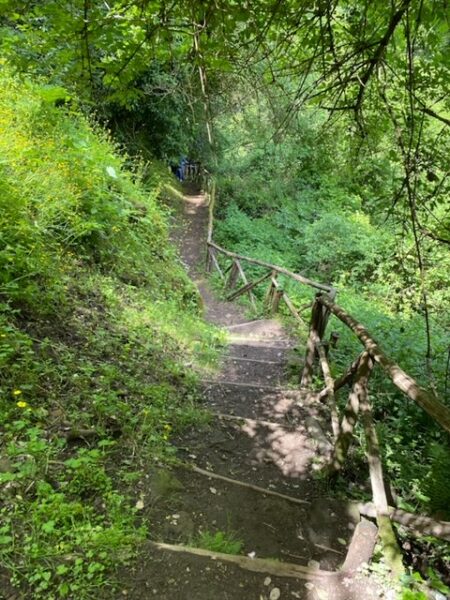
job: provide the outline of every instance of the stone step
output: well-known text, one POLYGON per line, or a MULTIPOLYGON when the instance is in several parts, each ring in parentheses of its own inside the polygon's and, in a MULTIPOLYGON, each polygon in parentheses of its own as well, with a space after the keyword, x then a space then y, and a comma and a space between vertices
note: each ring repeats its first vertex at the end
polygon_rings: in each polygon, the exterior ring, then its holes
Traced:
POLYGON ((280 387, 283 383, 287 383, 284 363, 257 359, 240 358, 234 358, 229 356, 225 360, 222 365, 220 372, 215 379, 222 381, 243 382, 247 384, 262 385, 267 385, 280 387))
POLYGON ((357 573, 350 574, 343 572, 328 572, 304 565, 299 565, 243 556, 236 556, 175 544, 148 542, 140 550, 138 561, 132 574, 127 572, 121 589, 114 598, 126 598, 130 600, 156 599, 163 600, 346 600, 352 599, 377 600, 383 595, 383 590, 365 575, 357 573))
MULTIPOLYGON (((179 468, 169 471, 173 486, 177 491, 153 504, 150 499, 148 512, 144 508, 144 515, 152 525, 151 530, 151 539, 177 544, 202 545, 202 533, 213 535, 220 531, 230 538, 241 541, 241 545, 229 547, 231 553, 307 565, 311 560, 316 569, 335 570, 344 562, 348 545, 359 518, 359 513, 349 514, 346 503, 326 497, 315 498, 313 503, 303 505, 295 504, 287 500, 194 472, 190 469, 179 468)), ((162 477, 156 472, 150 477, 150 490, 152 485, 152 477, 162 477)), ((163 477, 167 479, 168 473, 165 469, 163 477)))
POLYGON ((231 415, 217 415, 206 429, 193 429, 182 434, 174 442, 178 450, 178 455, 181 460, 195 463, 200 467, 227 477, 238 479, 251 484, 295 497, 307 502, 319 486, 314 479, 314 473, 326 463, 331 453, 331 446, 323 430, 319 420, 309 416, 300 424, 291 426, 277 422, 242 418, 231 415))
POLYGON ((233 343, 228 346, 228 355, 237 358, 244 358, 258 360, 266 360, 276 362, 286 362, 290 350, 290 346, 276 346, 264 343, 258 343, 255 345, 244 343, 233 343))
POLYGON ((261 335, 255 335, 233 333, 227 337, 230 345, 236 345, 240 344, 265 347, 275 347, 285 349, 292 347, 292 343, 290 339, 286 338, 272 338, 261 335))
POLYGON ((238 415, 244 417, 279 422, 290 425, 300 422, 309 416, 314 417, 324 411, 324 406, 316 400, 316 396, 297 389, 284 388, 275 386, 247 384, 242 382, 228 382, 204 381, 202 387, 204 401, 208 408, 218 413, 238 415))

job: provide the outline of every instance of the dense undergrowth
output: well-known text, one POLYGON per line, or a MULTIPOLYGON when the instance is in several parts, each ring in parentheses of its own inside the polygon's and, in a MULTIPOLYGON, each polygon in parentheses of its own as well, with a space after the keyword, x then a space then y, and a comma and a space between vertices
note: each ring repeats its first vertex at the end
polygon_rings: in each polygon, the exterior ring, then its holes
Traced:
POLYGON ((127 561, 151 528, 138 525, 136 501, 130 486, 143 467, 173 457, 170 436, 181 428, 206 417, 196 407, 196 370, 212 368, 219 334, 200 319, 198 293, 186 275, 168 241, 166 222, 167 212, 159 201, 171 193, 167 172, 156 164, 143 167, 120 153, 106 133, 89 123, 77 110, 75 101, 63 90, 1 74, 0 119, 0 420, 2 425, 0 473, 0 573, 4 590, 10 585, 32 589, 33 598, 91 598, 113 587, 112 567, 127 561))

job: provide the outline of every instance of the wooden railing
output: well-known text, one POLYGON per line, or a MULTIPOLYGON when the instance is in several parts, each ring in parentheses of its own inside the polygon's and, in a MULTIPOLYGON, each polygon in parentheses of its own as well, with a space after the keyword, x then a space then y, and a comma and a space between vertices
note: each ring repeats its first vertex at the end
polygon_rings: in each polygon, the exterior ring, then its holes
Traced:
MULTIPOLYGON (((282 300, 298 323, 306 324, 300 314, 310 308, 309 332, 303 369, 300 381, 301 388, 320 401, 326 401, 330 410, 333 441, 332 457, 327 468, 328 475, 333 478, 344 466, 357 421, 360 415, 365 435, 373 498, 373 515, 377 518, 379 533, 385 553, 394 573, 398 575, 402 570, 401 555, 391 522, 397 511, 388 505, 378 439, 372 416, 372 409, 369 398, 369 380, 375 366, 379 365, 384 373, 400 391, 417 404, 443 429, 450 433, 450 409, 438 399, 434 393, 423 388, 397 364, 385 354, 366 328, 335 302, 337 290, 331 286, 317 282, 279 266, 232 252, 221 247, 213 241, 215 186, 213 182, 209 189, 209 216, 207 240, 207 271, 217 270, 228 292, 227 299, 231 301, 245 294, 249 296, 250 301, 254 307, 256 302, 252 291, 258 286, 268 281, 269 285, 264 299, 266 310, 271 314, 276 313, 282 300), (336 343, 336 337, 332 334, 329 341, 325 341, 326 328, 331 314, 338 319, 355 334, 363 346, 363 351, 340 377, 333 379, 328 359, 329 348, 336 343), (279 274, 318 291, 313 302, 297 308, 277 280, 279 274), (324 388, 318 392, 312 392, 311 387, 316 363, 318 363, 324 380, 324 388), (253 281, 248 281, 242 264, 261 266, 265 272, 253 281), (340 412, 336 399, 338 391, 346 385, 350 386, 349 396, 344 408, 340 412), (226 267, 220 264, 219 255, 229 263, 226 267), (236 289, 239 278, 243 284, 236 289)), ((450 523, 433 521, 428 519, 445 540, 450 534, 450 523)), ((415 515, 409 515, 412 523, 428 518, 415 515)))
POLYGON ((297 273, 292 272, 285 268, 263 261, 234 253, 223 248, 214 242, 212 238, 214 221, 215 185, 213 181, 208 194, 209 202, 209 215, 207 235, 207 254, 206 269, 208 273, 214 269, 218 272, 228 291, 227 300, 233 300, 243 295, 247 295, 253 307, 256 308, 256 303, 253 291, 256 287, 268 281, 269 285, 265 295, 265 305, 269 313, 273 314, 277 312, 281 302, 284 302, 292 316, 300 323, 305 324, 305 320, 299 315, 312 306, 311 301, 297 309, 288 294, 281 286, 277 278, 282 275, 291 280, 319 291, 327 293, 328 297, 335 298, 337 291, 332 286, 317 282, 297 273), (254 265, 261 268, 266 272, 256 279, 249 281, 242 264, 254 265), (219 254, 230 261, 226 268, 221 268, 218 258, 219 254), (236 289, 239 279, 243 285, 236 289))

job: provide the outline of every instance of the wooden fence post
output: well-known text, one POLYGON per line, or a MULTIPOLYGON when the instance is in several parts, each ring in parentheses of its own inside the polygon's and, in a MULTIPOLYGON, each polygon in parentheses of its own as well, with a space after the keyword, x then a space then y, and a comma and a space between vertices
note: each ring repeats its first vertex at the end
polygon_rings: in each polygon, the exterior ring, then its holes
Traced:
POLYGON ((228 279, 226 283, 226 288, 230 289, 234 288, 237 282, 237 280, 239 276, 239 270, 238 265, 236 260, 234 260, 232 264, 232 265, 228 279))
MULTIPOLYGON (((389 513, 389 508, 385 488, 379 444, 376 430, 373 422, 371 406, 370 405, 368 395, 364 394, 360 401, 361 417, 365 433, 367 448, 367 457, 369 465, 370 476, 373 500, 376 512, 376 518, 379 530, 379 536, 386 561, 390 568, 392 574, 395 579, 399 579, 405 572, 402 561, 402 555, 395 532, 393 528, 389 513)), ((373 367, 373 360, 370 356, 368 363, 369 369, 373 367)))
POLYGON ((362 399, 367 396, 368 390, 368 382, 373 366, 370 356, 367 352, 363 352, 359 357, 353 384, 347 403, 345 407, 339 434, 336 440, 332 459, 328 469, 330 475, 334 475, 343 467, 352 438, 354 428, 356 424, 362 399))
POLYGON ((206 271, 207 273, 211 273, 212 270, 211 265, 212 261, 211 252, 212 252, 210 247, 207 244, 206 257, 206 271))
POLYGON ((340 433, 339 415, 336 400, 334 388, 334 383, 327 358, 327 350, 325 344, 320 343, 316 346, 328 394, 327 392, 327 403, 330 410, 333 435, 334 440, 337 440, 340 433))
POLYGON ((310 326, 310 331, 307 343, 304 368, 302 372, 300 385, 305 388, 310 386, 312 382, 313 367, 316 354, 316 345, 320 343, 324 335, 329 315, 329 310, 319 302, 319 298, 323 295, 321 293, 317 294, 312 308, 310 326))
POLYGON ((276 281, 277 276, 277 272, 276 271, 272 271, 270 280, 264 300, 264 304, 267 308, 269 311, 272 304, 272 301, 273 295, 275 288, 274 284, 274 280, 276 281))
POLYGON ((274 314, 278 312, 280 302, 283 296, 283 290, 279 288, 274 289, 273 294, 270 310, 271 314, 274 314))

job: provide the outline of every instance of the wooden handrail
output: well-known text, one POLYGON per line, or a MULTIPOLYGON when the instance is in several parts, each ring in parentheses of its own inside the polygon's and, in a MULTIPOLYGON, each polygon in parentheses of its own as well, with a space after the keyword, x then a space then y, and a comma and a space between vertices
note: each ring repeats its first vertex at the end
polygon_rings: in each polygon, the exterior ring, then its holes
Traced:
POLYGON ((443 428, 450 432, 450 409, 445 405, 432 393, 420 387, 417 382, 388 357, 384 353, 376 342, 362 324, 357 321, 341 307, 324 295, 318 295, 317 300, 354 332, 375 361, 380 365, 392 381, 394 385, 420 406, 443 428))
MULTIPOLYGON (((383 352, 379 346, 362 324, 334 302, 336 291, 334 287, 317 282, 279 266, 227 250, 212 241, 214 220, 215 182, 212 178, 209 205, 209 217, 208 224, 207 245, 210 252, 216 251, 230 258, 235 262, 244 261, 270 270, 273 275, 282 274, 298 282, 316 289, 323 293, 317 294, 316 301, 327 311, 333 314, 354 332, 374 361, 380 365, 395 385, 399 389, 420 406, 442 427, 450 433, 450 409, 445 405, 431 392, 424 389, 383 352)), ((309 385, 311 377, 312 362, 316 351, 316 346, 321 340, 322 331, 316 340, 310 334, 309 346, 302 379, 302 385, 309 385)), ((336 380, 334 387, 334 391, 349 380, 354 371, 353 364, 348 376, 345 376, 344 381, 336 380)), ((325 325, 327 319, 323 319, 325 325)), ((248 282, 244 281, 244 285, 248 282)))
POLYGON ((274 265, 270 263, 242 255, 226 250, 211 240, 208 240, 208 245, 224 255, 228 257, 266 268, 288 277, 300 283, 328 293, 332 298, 336 293, 336 289, 330 286, 316 282, 296 273, 292 272, 285 268, 274 265))

